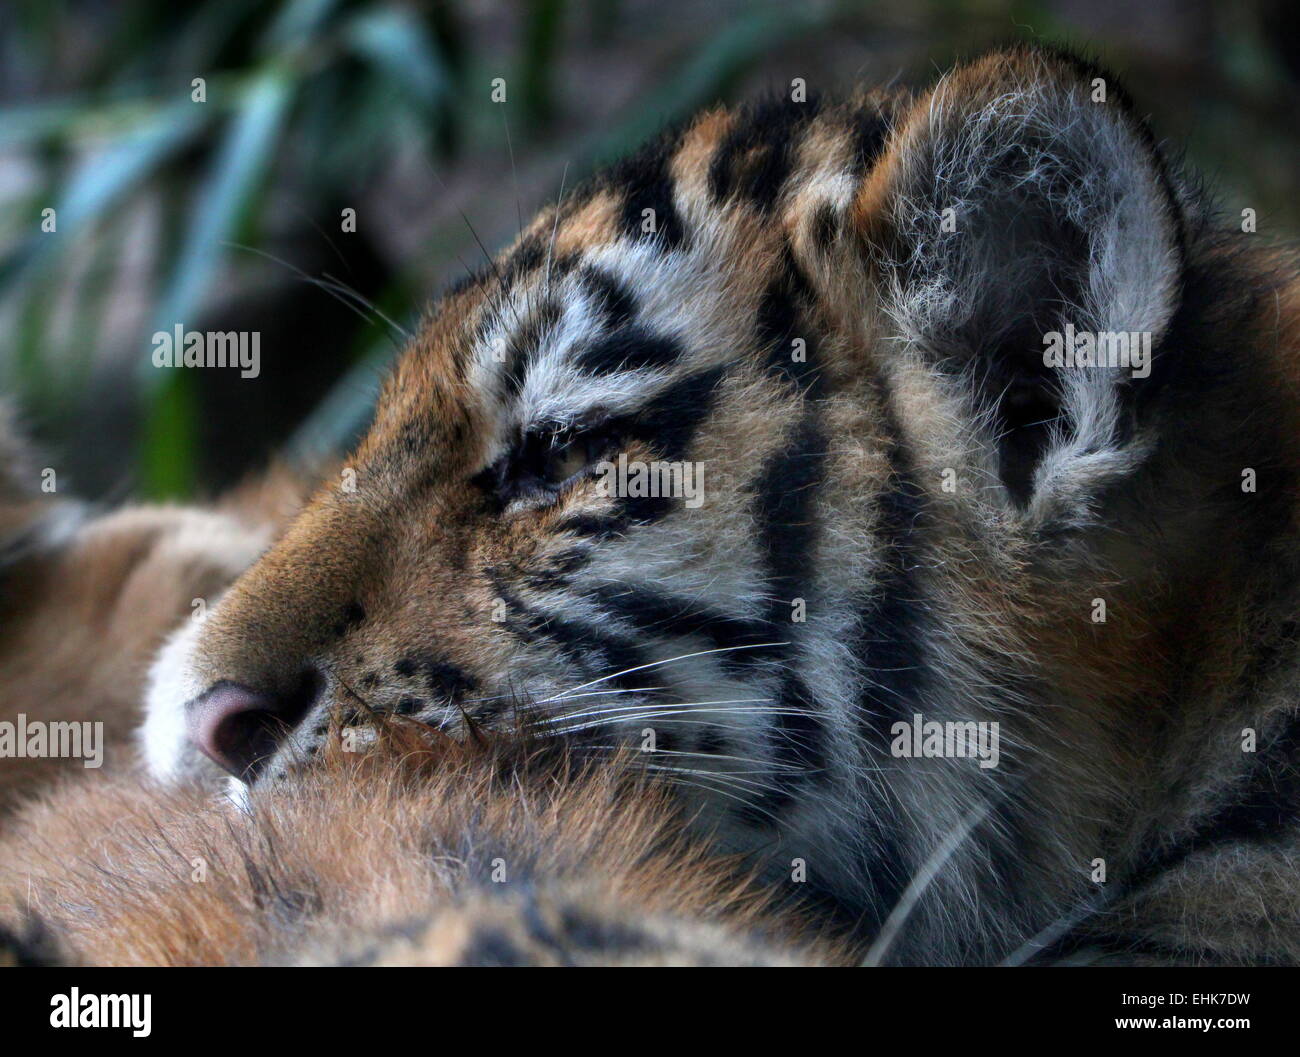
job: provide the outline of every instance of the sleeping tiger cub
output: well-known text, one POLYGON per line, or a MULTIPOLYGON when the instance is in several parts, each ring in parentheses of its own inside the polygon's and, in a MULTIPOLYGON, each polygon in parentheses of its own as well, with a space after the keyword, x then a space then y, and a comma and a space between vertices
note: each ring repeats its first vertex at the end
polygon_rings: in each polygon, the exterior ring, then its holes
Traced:
POLYGON ((183 787, 226 771, 248 811, 294 797, 394 723, 466 744, 503 737, 563 746, 568 760, 635 759, 646 780, 672 790, 691 838, 752 873, 784 910, 875 963, 956 964, 1059 960, 1250 963, 1300 960, 1300 715, 1296 713, 1300 291, 1295 260, 1213 215, 1199 189, 1170 163, 1111 75, 1065 53, 1021 46, 955 69, 925 93, 869 92, 841 102, 799 97, 706 112, 546 207, 509 250, 444 296, 389 377, 367 437, 217 604, 170 637, 152 670, 140 743, 151 776, 183 787))

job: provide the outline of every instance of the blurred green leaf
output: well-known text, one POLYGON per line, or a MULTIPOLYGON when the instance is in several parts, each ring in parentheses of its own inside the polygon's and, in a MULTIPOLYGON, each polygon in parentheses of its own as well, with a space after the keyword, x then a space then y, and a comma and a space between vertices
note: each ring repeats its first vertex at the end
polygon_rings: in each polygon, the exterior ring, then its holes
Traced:
POLYGON ((20 306, 17 330, 13 344, 14 362, 13 383, 27 407, 41 414, 51 414, 55 400, 55 386, 47 367, 45 337, 56 293, 54 284, 47 282, 35 283, 20 306))
POLYGON ((76 100, 62 99, 58 101, 6 106, 3 110, 4 117, 0 125, 0 147, 9 148, 35 140, 47 139, 57 134, 66 133, 71 125, 85 117, 87 104, 76 100))
POLYGON ((262 39, 263 54, 280 54, 288 49, 300 47, 321 31, 331 14, 338 5, 338 0, 289 0, 275 18, 262 39))
MULTIPOLYGON (((278 67, 271 67, 253 82, 229 126, 197 203, 174 269, 174 276, 163 296, 155 320, 154 331, 192 325, 213 282, 220 261, 228 248, 226 244, 270 164, 278 133, 292 97, 293 78, 278 67)), ((197 437, 196 395, 188 372, 158 370, 149 357, 140 359, 144 391, 152 399, 142 438, 143 487, 154 498, 182 496, 191 492, 197 437)))
POLYGON ((409 10, 398 8, 383 8, 362 13, 352 19, 345 28, 344 37, 355 51, 379 67, 421 104, 431 107, 437 103, 449 89, 449 77, 435 44, 422 25, 409 10))
POLYGON ((198 406, 195 373, 175 369, 160 373, 160 378, 150 391, 143 431, 143 442, 138 460, 141 470, 141 489, 146 497, 157 500, 171 499, 192 494, 196 467, 198 406))
POLYGON ((227 249, 224 243, 233 233, 238 220, 270 164, 277 136, 292 96, 293 79, 286 71, 274 66, 254 80, 226 131, 207 181, 196 197, 196 207, 175 267, 175 275, 161 301, 155 329, 168 328, 176 323, 187 324, 199 307, 204 289, 210 285, 219 261, 227 249))
POLYGON ((555 51, 566 6, 563 0, 530 0, 525 23, 522 71, 521 75, 524 112, 531 128, 550 121, 554 108, 552 81, 555 64, 555 51))
MULTIPOLYGON (((57 226, 54 232, 36 232, 0 263, 0 292, 21 272, 65 250, 73 239, 88 236, 88 228, 122 197, 138 187, 144 179, 183 145, 203 122, 201 107, 187 101, 157 110, 152 120, 123 137, 102 155, 90 157, 80 163, 67 188, 54 203, 57 226)), ((33 229, 39 225, 40 217, 32 217, 33 229)))

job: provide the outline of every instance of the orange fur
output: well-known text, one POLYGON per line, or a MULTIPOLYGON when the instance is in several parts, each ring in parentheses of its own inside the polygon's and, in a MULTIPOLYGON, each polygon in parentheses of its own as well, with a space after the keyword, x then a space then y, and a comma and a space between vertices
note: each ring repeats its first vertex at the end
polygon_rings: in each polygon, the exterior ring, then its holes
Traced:
POLYGON ((26 806, 0 850, 0 922, 35 921, 60 938, 63 959, 110 965, 232 965, 262 963, 477 964, 498 961, 595 964, 703 962, 808 963, 844 960, 844 950, 804 935, 726 860, 716 859, 682 836, 680 812, 662 790, 645 781, 627 760, 585 764, 553 749, 510 738, 460 744, 445 737, 426 739, 410 725, 389 723, 373 751, 343 752, 337 735, 324 762, 287 786, 260 790, 245 813, 191 784, 162 791, 132 776, 69 783, 26 806), (621 929, 625 943, 583 947, 580 933, 621 929), (530 915, 544 921, 556 940, 548 946, 530 915))

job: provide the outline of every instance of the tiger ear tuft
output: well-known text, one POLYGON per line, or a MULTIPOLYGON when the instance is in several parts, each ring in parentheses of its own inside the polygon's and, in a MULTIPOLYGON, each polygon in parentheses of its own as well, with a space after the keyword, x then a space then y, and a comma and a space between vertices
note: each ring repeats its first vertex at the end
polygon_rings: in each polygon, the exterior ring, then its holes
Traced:
POLYGON ((928 361, 966 388, 987 428, 1008 498, 1018 509, 1044 517, 1133 469, 1143 452, 1131 419, 1132 392, 1152 370, 1151 358, 1178 307, 1183 266, 1183 222, 1179 196, 1148 133, 1113 80, 1074 58, 1036 49, 1018 49, 988 57, 945 78, 902 119, 864 193, 858 226, 880 268, 887 310, 900 332, 928 361))

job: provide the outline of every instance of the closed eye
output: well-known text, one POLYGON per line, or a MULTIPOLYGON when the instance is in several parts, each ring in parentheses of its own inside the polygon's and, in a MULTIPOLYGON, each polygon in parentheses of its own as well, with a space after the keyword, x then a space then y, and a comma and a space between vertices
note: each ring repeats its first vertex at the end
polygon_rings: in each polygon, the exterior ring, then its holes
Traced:
POLYGON ((615 447, 617 436, 608 423, 599 423, 577 426, 546 424, 531 427, 521 435, 510 451, 474 478, 474 483, 485 490, 503 507, 520 498, 531 496, 541 500, 559 495, 567 485, 590 472, 598 461, 615 447))

